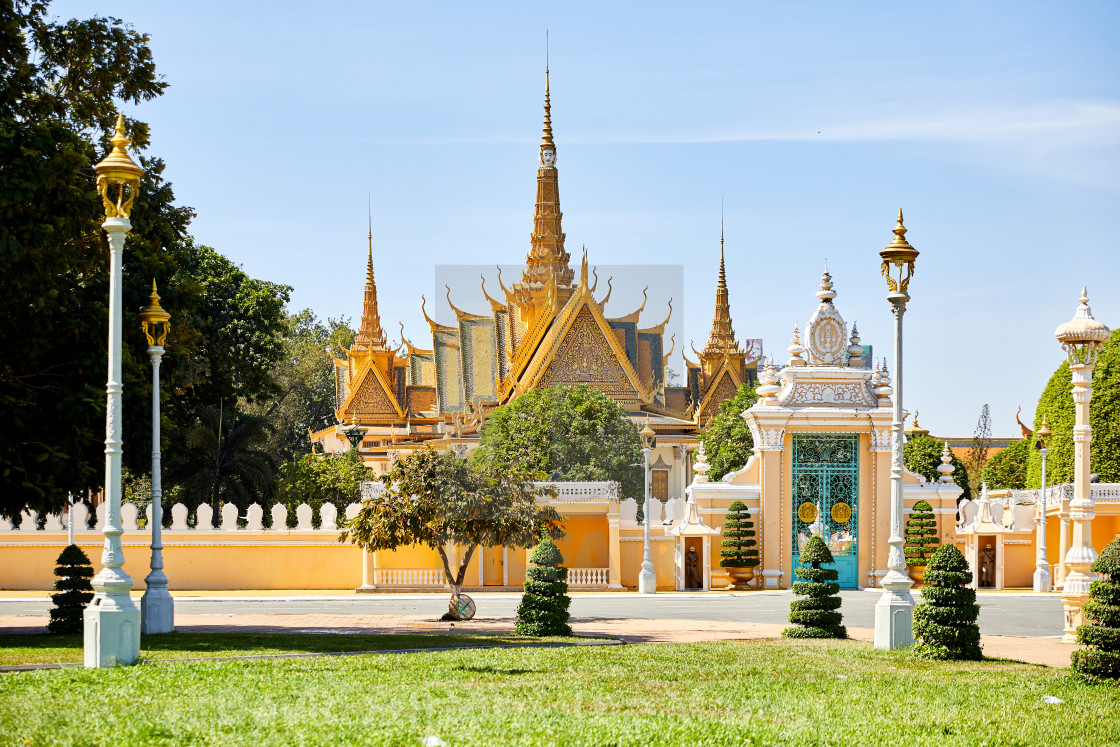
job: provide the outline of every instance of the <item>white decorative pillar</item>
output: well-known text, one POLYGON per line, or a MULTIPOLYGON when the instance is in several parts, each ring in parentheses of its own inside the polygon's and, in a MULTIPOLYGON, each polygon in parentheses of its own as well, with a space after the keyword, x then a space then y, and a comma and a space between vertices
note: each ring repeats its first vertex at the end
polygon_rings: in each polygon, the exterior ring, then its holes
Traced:
POLYGON ((163 569, 164 565, 162 554, 162 493, 160 427, 160 365, 170 324, 170 314, 160 306, 155 280, 153 280, 150 304, 141 313, 142 328, 149 343, 148 351, 152 364, 152 456, 151 479, 151 549, 150 572, 145 579, 146 588, 141 600, 141 633, 147 635, 174 632, 174 601, 168 590, 168 579, 163 569))
POLYGON ((104 529, 105 540, 101 571, 91 580, 95 596, 84 612, 84 664, 88 669, 133 664, 139 656, 140 611, 129 595, 134 582, 123 570, 124 559, 121 520, 122 391, 121 372, 122 322, 122 272, 124 240, 131 227, 129 216, 143 170, 129 159, 126 149, 130 142, 124 133, 123 115, 119 115, 111 153, 95 166, 98 192, 102 198, 107 217, 102 226, 108 237, 110 252, 109 325, 104 499, 107 507, 104 529), (110 187, 117 187, 115 204, 110 197, 110 187))
POLYGON ((1047 494, 1046 463, 1048 450, 1047 445, 1051 432, 1044 417, 1043 424, 1037 433, 1038 439, 1035 445, 1041 456, 1041 494, 1039 502, 1039 516, 1037 536, 1037 552, 1036 569, 1032 578, 1033 592, 1042 593, 1050 592, 1052 588, 1052 575, 1049 567, 1047 550, 1046 527, 1047 494))
POLYGON ((890 535, 889 539, 888 570, 881 583, 883 592, 875 608, 874 645, 882 649, 897 649, 909 647, 913 642, 912 624, 914 601, 910 592, 913 582, 906 571, 902 522, 903 516, 903 317, 909 297, 907 291, 918 252, 906 242, 902 213, 899 209, 897 224, 893 231, 895 238, 880 254, 882 261, 881 270, 887 280, 889 291, 887 298, 891 305, 894 318, 894 369, 895 373, 892 415, 892 441, 890 535))
POLYGON ((1079 307, 1072 320, 1061 325, 1055 331, 1055 336, 1067 354, 1072 375, 1072 395, 1075 405, 1075 425, 1073 431, 1074 453, 1074 493, 1069 505, 1069 516, 1072 531, 1065 561, 1068 571, 1061 595, 1065 614, 1063 643, 1076 643, 1076 629, 1084 622, 1083 607, 1089 596, 1090 583, 1097 577, 1089 568, 1097 557, 1091 538, 1091 524, 1096 512, 1090 488, 1090 445, 1091 441, 1090 406, 1092 391, 1092 374, 1100 349, 1109 338, 1110 328, 1092 317, 1086 290, 1083 286, 1079 307))
POLYGON ((642 442, 644 486, 643 515, 643 560, 639 577, 638 592, 644 594, 651 594, 656 593, 656 577, 651 558, 650 533, 650 501, 649 454, 655 442, 655 434, 648 422, 639 434, 642 442))

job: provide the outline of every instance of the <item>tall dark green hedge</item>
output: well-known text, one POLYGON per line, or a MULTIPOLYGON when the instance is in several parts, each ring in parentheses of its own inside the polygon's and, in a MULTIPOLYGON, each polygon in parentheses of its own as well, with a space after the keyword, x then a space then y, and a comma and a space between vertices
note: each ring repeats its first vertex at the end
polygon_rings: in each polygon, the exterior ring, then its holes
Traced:
POLYGON ((530 558, 530 564, 527 569, 523 596, 518 608, 515 632, 520 635, 537 636, 570 636, 572 631, 568 623, 570 601, 567 582, 568 569, 561 566, 563 556, 551 539, 546 536, 534 550, 530 558))
POLYGON ((729 505, 723 526, 719 566, 724 567, 751 568, 759 566, 759 552, 757 548, 756 532, 747 507, 740 501, 736 500, 729 505))
POLYGON ((1026 475, 1028 460, 1034 444, 1034 439, 1023 439, 1013 442, 993 456, 987 463, 982 472, 984 480, 990 490, 999 490, 1006 489, 1018 490, 1026 488, 1026 475))
POLYGON ((906 556, 906 565, 910 567, 922 567, 927 565, 927 560, 941 542, 937 536, 936 522, 931 504, 924 500, 920 500, 915 503, 906 523, 904 552, 906 556))
POLYGON ((784 629, 781 636, 788 638, 847 638, 846 628, 841 624, 842 614, 838 611, 843 600, 839 597, 838 570, 821 568, 821 563, 834 563, 834 558, 820 535, 815 535, 805 543, 799 558, 799 563, 810 563, 810 568, 799 567, 795 569, 795 576, 801 580, 793 582, 792 589, 795 594, 808 598, 792 601, 788 620, 798 626, 784 629))
MULTIPOLYGON (((1100 476, 1101 482, 1120 482, 1120 329, 1116 329, 1100 354, 1093 372, 1093 393, 1090 408, 1090 424, 1092 428, 1090 455, 1092 470, 1100 476)), ((1052 433, 1047 460, 1047 482, 1052 485, 1073 480, 1073 450, 1072 433, 1075 419, 1071 372, 1067 362, 1063 362, 1052 375, 1040 397, 1036 409, 1034 426, 1037 432, 1045 415, 1052 433)), ((1041 459, 1037 451, 1032 449, 1027 464, 1026 487, 1039 488, 1041 475, 1041 459)))
POLYGON ((53 633, 81 633, 83 629, 83 618, 84 610, 94 595, 90 580, 94 574, 89 557, 76 545, 68 545, 58 557, 54 574, 59 577, 54 584, 55 592, 50 596, 55 606, 50 609, 50 620, 47 627, 53 633))
POLYGON ((1092 622, 1078 626, 1077 641, 1090 648, 1072 652, 1071 667, 1086 678, 1120 679, 1120 538, 1109 543, 1090 568, 1101 577, 1090 584, 1090 599, 1084 606, 1084 617, 1092 622))
POLYGON ((982 660, 979 629, 976 622, 979 610, 974 589, 964 588, 973 580, 968 563, 959 549, 952 545, 943 545, 935 552, 926 568, 922 593, 924 601, 915 608, 913 631, 917 642, 913 649, 914 653, 923 658, 942 660, 982 660))

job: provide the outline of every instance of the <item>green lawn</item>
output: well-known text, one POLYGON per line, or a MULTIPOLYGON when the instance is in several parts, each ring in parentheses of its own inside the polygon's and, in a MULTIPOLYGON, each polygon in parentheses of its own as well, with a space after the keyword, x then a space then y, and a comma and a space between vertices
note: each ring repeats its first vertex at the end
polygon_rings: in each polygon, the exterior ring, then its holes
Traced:
POLYGON ((938 663, 918 661, 901 652, 882 652, 862 643, 765 641, 535 649, 491 649, 376 656, 227 662, 174 662, 109 670, 60 669, 0 675, 0 741, 10 744, 349 744, 418 745, 424 736, 438 736, 449 744, 792 744, 865 745, 890 742, 902 745, 1099 745, 1120 743, 1120 686, 1087 686, 1061 670, 1008 662, 938 663), (1043 703, 1046 694, 1064 700, 1059 706, 1043 703))
MULTIPOLYGON (((290 653, 373 651, 473 646, 515 645, 540 642, 542 639, 510 635, 492 635, 461 633, 434 635, 421 633, 388 635, 281 633, 173 633, 164 635, 141 637, 141 662, 186 658, 264 655, 290 653)), ((45 635, 0 635, 0 666, 7 665, 81 662, 83 658, 83 641, 80 635, 45 635)), ((547 641, 574 640, 570 639, 543 639, 547 641)))

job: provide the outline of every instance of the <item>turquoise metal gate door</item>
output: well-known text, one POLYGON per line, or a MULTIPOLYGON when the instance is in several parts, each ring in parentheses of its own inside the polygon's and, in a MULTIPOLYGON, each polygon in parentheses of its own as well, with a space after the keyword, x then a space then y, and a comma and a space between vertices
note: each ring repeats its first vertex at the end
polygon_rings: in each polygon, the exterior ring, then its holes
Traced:
POLYGON ((814 534, 819 534, 828 546, 834 558, 841 588, 858 588, 858 434, 831 434, 827 435, 793 434, 792 493, 793 530, 791 567, 797 568, 801 546, 814 534))

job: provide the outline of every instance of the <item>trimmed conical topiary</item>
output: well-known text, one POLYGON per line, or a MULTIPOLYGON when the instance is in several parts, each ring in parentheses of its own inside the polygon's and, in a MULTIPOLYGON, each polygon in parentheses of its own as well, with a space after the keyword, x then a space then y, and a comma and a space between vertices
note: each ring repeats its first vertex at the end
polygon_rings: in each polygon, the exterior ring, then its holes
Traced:
POLYGON ((746 505, 737 500, 729 505, 723 526, 719 566, 723 567, 738 568, 752 568, 759 566, 759 552, 756 548, 754 524, 751 520, 746 505))
POLYGON ((782 636, 788 638, 847 638, 846 628, 841 624, 842 614, 838 611, 842 601, 839 595, 838 572, 835 568, 825 569, 820 566, 825 563, 834 563, 834 558, 820 535, 814 535, 803 546, 799 559, 800 564, 809 563, 809 568, 799 567, 795 569, 795 576, 801 580, 793 582, 792 589, 795 594, 808 598, 792 601, 789 621, 799 626, 784 629, 782 636))
POLYGON ((530 556, 530 564, 526 571, 523 596, 518 608, 515 632, 520 635, 539 636, 569 636, 572 632, 568 622, 570 600, 567 583, 568 569, 561 566, 563 559, 562 554, 550 538, 545 536, 530 556))
POLYGON ((924 601, 915 608, 913 629, 915 640, 914 653, 924 658, 943 660, 982 660, 979 629, 976 621, 979 613, 975 591, 966 587, 973 579, 967 561, 959 549, 952 545, 943 545, 932 555, 926 568, 922 594, 924 601))
POLYGON ((50 620, 47 627, 53 633, 81 633, 83 629, 83 611, 94 595, 90 580, 94 574, 89 558, 77 545, 68 545, 58 557, 54 574, 60 578, 53 584, 56 592, 50 596, 55 606, 50 610, 50 620))
POLYGON ((1120 679, 1120 539, 1115 539, 1106 546, 1090 569, 1101 577, 1090 584, 1090 600, 1084 605, 1084 617, 1092 622, 1077 627, 1077 642, 1090 648, 1074 651, 1071 658, 1071 667, 1080 674, 1088 678, 1120 679))
POLYGON ((935 516, 932 511, 932 506, 926 500, 920 500, 915 503, 906 523, 904 549, 906 557, 906 566, 911 567, 923 567, 927 565, 929 557, 934 553, 940 542, 937 533, 935 516))

